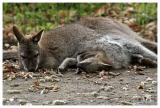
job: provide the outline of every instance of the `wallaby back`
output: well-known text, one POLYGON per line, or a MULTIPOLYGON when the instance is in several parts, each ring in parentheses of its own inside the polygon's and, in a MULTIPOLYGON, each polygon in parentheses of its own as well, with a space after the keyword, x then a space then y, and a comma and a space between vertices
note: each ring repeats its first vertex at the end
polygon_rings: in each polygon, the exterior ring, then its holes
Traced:
POLYGON ((106 17, 107 18, 99 17, 83 17, 85 18, 81 18, 81 20, 76 23, 78 23, 82 25, 90 28, 94 30, 98 33, 104 35, 108 35, 106 34, 110 35, 110 33, 112 37, 117 37, 126 38, 127 40, 136 41, 134 42, 138 41, 139 42, 146 47, 153 51, 157 53, 157 43, 150 41, 139 36, 132 30, 126 25, 121 23, 117 21, 106 17))

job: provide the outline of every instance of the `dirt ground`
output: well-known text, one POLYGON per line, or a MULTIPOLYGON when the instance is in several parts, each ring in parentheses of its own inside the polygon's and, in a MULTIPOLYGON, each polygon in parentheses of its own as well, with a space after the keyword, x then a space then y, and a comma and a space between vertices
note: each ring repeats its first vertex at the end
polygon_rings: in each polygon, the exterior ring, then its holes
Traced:
POLYGON ((55 75, 54 71, 31 73, 33 72, 22 72, 10 74, 5 78, 5 73, 3 72, 4 76, 3 77, 3 104, 6 105, 157 105, 157 69, 155 68, 137 69, 139 68, 134 67, 134 69, 116 70, 109 73, 107 72, 101 72, 100 74, 96 73, 88 73, 90 74, 83 73, 79 75, 75 74, 76 69, 71 69, 66 72, 61 76, 55 75))

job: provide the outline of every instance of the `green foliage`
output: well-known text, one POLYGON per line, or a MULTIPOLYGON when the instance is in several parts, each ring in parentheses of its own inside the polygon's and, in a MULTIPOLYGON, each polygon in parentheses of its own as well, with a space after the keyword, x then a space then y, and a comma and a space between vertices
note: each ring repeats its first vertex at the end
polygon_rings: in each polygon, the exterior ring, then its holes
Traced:
MULTIPOLYGON (((22 3, 3 3, 3 19, 4 25, 11 24, 15 24, 19 26, 23 31, 24 32, 38 31, 43 28, 45 28, 45 30, 53 28, 59 25, 60 24, 68 23, 77 19, 83 16, 92 16, 95 12, 98 9, 107 4, 105 3, 22 3)), ((136 18, 138 23, 142 25, 147 23, 153 20, 156 20, 157 16, 157 4, 155 3, 138 3, 140 4, 132 3, 134 4, 129 4, 129 6, 133 6, 136 11, 136 13, 132 16, 136 18)), ((128 7, 128 4, 124 4, 120 3, 122 4, 116 4, 116 6, 117 7, 118 7, 123 11, 128 7)), ((111 6, 114 5, 113 3, 111 6)))
POLYGON ((136 9, 137 13, 136 15, 135 13, 135 17, 138 23, 142 25, 143 25, 151 21, 155 20, 156 22, 157 18, 157 4, 155 3, 143 3, 141 4, 133 4, 133 7, 136 9))

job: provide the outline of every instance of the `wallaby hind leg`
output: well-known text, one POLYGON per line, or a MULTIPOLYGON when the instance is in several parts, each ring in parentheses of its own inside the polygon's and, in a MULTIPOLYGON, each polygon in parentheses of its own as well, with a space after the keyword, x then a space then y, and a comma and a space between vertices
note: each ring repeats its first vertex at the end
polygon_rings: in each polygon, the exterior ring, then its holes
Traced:
POLYGON ((139 51, 141 55, 145 58, 149 59, 153 61, 157 61, 157 54, 145 47, 140 45, 140 47, 139 51))
POLYGON ((125 44, 127 45, 125 46, 131 54, 139 54, 143 56, 145 58, 152 59, 150 60, 157 61, 157 54, 156 54, 147 48, 140 44, 131 43, 127 43, 129 44, 125 44))
POLYGON ((138 36, 138 41, 147 48, 156 53, 157 53, 157 43, 146 39, 140 38, 138 36))

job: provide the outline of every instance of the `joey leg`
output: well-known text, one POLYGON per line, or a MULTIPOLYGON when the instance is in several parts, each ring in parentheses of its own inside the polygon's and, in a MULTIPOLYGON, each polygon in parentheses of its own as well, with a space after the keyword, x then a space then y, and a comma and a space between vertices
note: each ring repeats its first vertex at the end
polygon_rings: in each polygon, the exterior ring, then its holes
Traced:
POLYGON ((63 72, 68 68, 72 66, 76 66, 77 62, 76 58, 67 58, 63 60, 63 61, 58 68, 58 72, 63 72))
MULTIPOLYGON (((78 69, 82 70, 86 72, 94 72, 92 73, 103 70, 108 70, 112 68, 113 67, 109 64, 104 63, 98 59, 94 57, 90 57, 92 58, 88 58, 78 63, 77 64, 77 68, 80 68, 78 69)), ((80 72, 81 71, 78 72, 79 74, 80 72)))

